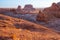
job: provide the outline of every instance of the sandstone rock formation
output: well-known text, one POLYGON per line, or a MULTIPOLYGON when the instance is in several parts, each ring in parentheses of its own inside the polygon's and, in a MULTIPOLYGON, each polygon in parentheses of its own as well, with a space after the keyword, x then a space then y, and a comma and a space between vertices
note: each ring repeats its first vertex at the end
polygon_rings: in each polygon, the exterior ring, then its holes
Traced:
POLYGON ((16 12, 17 14, 22 13, 23 13, 23 11, 20 5, 19 5, 16 10, 16 12))
POLYGON ((60 6, 60 2, 56 3, 60 6))
POLYGON ((48 23, 48 21, 53 20, 51 19, 55 18, 53 15, 49 14, 46 12, 41 12, 41 10, 37 16, 36 20, 42 22, 40 21, 48 23))
MULTIPOLYGON (((47 26, 47 27, 52 28, 60 32, 59 28, 60 30, 60 8, 58 4, 54 3, 53 3, 51 7, 46 8, 41 12, 37 15, 37 19, 38 21, 42 21, 43 22, 42 25, 47 26), (45 23, 48 22, 48 24, 45 23)), ((40 24, 41 24, 41 23, 40 22, 40 24)))
POLYGON ((54 2, 51 6, 51 7, 46 8, 42 11, 50 12, 49 13, 58 11, 59 10, 59 6, 55 3, 54 2))
POLYGON ((27 13, 31 13, 35 12, 35 8, 32 8, 34 7, 30 4, 29 4, 25 5, 25 7, 23 9, 24 12, 27 13))
POLYGON ((21 10, 21 6, 18 6, 17 9, 17 11, 20 11, 21 10))
POLYGON ((26 6, 25 4, 24 10, 28 10, 26 11, 30 10, 34 10, 33 6, 31 4, 27 4, 26 6))
POLYGON ((60 18, 60 9, 59 11, 60 8, 58 7, 60 6, 55 3, 53 3, 51 7, 45 8, 41 13, 41 10, 37 16, 37 20, 39 21, 43 21, 47 22, 54 19, 55 17, 60 18))
POLYGON ((60 35, 60 29, 59 31, 60 27, 60 8, 58 4, 54 3, 53 3, 51 7, 45 8, 41 13, 41 10, 37 16, 36 20, 39 21, 36 23, 41 24, 49 28, 55 29, 60 35), (41 21, 42 21, 42 22, 41 23, 41 21))
POLYGON ((43 13, 40 11, 38 15, 37 14, 37 19, 35 20, 40 21, 47 21, 46 17, 47 19, 47 15, 43 13))
POLYGON ((52 6, 44 9, 43 12, 47 12, 48 14, 52 14, 54 16, 58 18, 60 18, 60 6, 58 4, 54 3, 53 2, 52 6))

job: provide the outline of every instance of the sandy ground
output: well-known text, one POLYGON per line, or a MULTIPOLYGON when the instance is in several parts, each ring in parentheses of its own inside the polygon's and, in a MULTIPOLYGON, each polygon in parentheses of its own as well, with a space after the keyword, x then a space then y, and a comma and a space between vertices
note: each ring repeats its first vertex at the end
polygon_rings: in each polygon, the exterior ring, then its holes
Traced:
POLYGON ((21 19, 8 16, 0 14, 0 40, 60 40, 60 34, 59 34, 53 30, 42 25, 31 22, 21 19))

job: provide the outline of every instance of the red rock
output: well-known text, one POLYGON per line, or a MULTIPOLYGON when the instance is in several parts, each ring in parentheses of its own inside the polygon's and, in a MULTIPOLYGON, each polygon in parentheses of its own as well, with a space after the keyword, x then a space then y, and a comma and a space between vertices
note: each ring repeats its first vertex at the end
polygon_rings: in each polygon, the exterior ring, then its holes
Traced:
POLYGON ((24 8, 32 8, 34 7, 30 4, 27 5, 26 4, 24 8))
POLYGON ((56 18, 60 18, 60 14, 59 5, 58 5, 55 3, 53 3, 51 7, 45 8, 41 13, 41 10, 37 16, 36 20, 39 21, 47 22, 55 18, 56 16, 56 18))
POLYGON ((55 3, 53 3, 51 7, 46 8, 42 11, 50 12, 57 11, 59 10, 59 6, 55 3))
POLYGON ((46 13, 40 11, 38 15, 37 16, 36 20, 39 21, 47 22, 51 19, 49 18, 53 16, 51 16, 46 13))
POLYGON ((29 11, 32 10, 35 10, 31 4, 29 4, 25 5, 26 6, 22 9, 29 11))
POLYGON ((21 6, 18 6, 17 10, 20 11, 21 10, 21 6))
POLYGON ((45 12, 54 16, 58 18, 60 18, 60 9, 59 5, 58 5, 55 3, 53 3, 52 6, 44 9, 43 12, 45 12))

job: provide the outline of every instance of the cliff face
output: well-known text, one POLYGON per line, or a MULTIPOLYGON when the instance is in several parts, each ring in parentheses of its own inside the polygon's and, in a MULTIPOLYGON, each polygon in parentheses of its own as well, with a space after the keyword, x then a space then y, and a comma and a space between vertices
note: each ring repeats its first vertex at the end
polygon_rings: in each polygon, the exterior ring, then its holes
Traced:
MULTIPOLYGON (((37 21, 43 22, 42 25, 49 27, 49 28, 52 28, 60 32, 59 28, 60 28, 60 21, 59 20, 60 20, 60 6, 57 4, 56 3, 53 3, 50 7, 46 8, 42 12, 40 11, 39 14, 38 14, 36 19, 37 21)), ((41 23, 40 24, 41 24, 41 23)))
POLYGON ((48 21, 48 15, 40 11, 38 15, 37 14, 37 19, 35 20, 39 21, 46 22, 48 21))
POLYGON ((51 7, 47 8, 46 8, 42 11, 49 13, 58 18, 60 18, 60 6, 58 5, 59 4, 53 3, 51 7))
POLYGON ((33 6, 30 4, 26 5, 25 4, 24 10, 33 10, 33 6))
POLYGON ((58 4, 54 3, 50 6, 51 7, 46 8, 41 12, 38 14, 37 19, 38 20, 43 21, 47 21, 51 19, 54 19, 56 16, 56 18, 60 18, 60 6, 58 4))
POLYGON ((49 7, 44 9, 43 11, 50 12, 54 12, 59 10, 60 8, 58 7, 60 6, 55 3, 54 3, 49 7))
POLYGON ((36 11, 34 7, 32 6, 34 5, 29 4, 25 5, 25 7, 23 9, 24 12, 27 13, 35 13, 36 11))

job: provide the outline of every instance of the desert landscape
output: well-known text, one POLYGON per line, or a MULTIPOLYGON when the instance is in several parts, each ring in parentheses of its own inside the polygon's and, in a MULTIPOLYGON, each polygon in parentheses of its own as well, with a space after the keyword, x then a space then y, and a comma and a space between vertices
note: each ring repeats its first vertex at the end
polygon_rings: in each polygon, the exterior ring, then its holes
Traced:
POLYGON ((25 8, 21 8, 21 7, 19 4, 17 8, 0 8, 0 40, 60 40, 60 2, 56 3, 51 3, 53 4, 49 7, 43 8, 34 8, 33 5, 29 4, 27 4, 23 7, 25 8))

